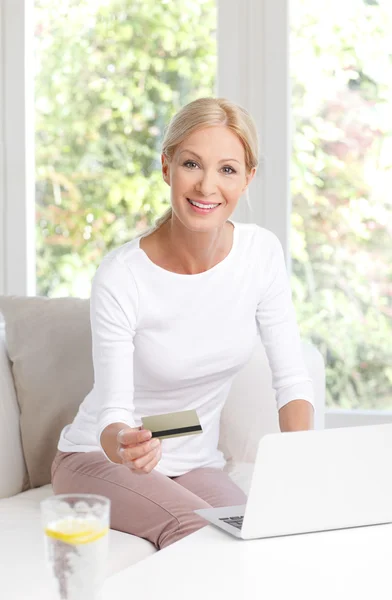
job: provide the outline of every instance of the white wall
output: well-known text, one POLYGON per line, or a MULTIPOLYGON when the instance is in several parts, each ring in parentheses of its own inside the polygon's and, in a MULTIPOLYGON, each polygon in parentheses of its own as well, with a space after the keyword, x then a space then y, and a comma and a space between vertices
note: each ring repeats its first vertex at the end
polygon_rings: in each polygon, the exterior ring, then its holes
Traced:
POLYGON ((0 294, 5 293, 5 222, 4 179, 4 97, 4 87, 3 52, 4 29, 3 22, 3 3, 0 1, 0 294))
POLYGON ((0 0, 1 26, 0 74, 2 83, 0 107, 2 150, 0 157, 0 206, 1 232, 0 251, 0 284, 2 293, 10 294, 31 295, 35 294, 35 254, 34 149, 34 140, 33 47, 33 2, 29 0, 0 0))

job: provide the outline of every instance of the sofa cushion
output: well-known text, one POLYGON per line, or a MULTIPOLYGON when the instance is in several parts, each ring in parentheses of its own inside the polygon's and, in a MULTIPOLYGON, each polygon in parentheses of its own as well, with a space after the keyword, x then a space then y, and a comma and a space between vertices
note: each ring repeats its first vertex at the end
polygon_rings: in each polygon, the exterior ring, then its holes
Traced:
POLYGON ((50 299, 43 297, 32 297, 0 296, 0 311, 4 316, 6 327, 6 344, 11 363, 17 397, 20 409, 20 425, 22 444, 31 487, 36 487, 50 483, 50 469, 62 428, 73 420, 80 404, 93 385, 93 375, 90 322, 89 315, 89 301, 75 298, 50 299))
POLYGON ((255 465, 253 462, 239 462, 228 460, 225 466, 224 471, 228 473, 229 476, 248 497, 254 469, 255 465))
POLYGON ((251 463, 255 461, 260 438, 267 433, 279 432, 278 414, 276 406, 275 393, 272 387, 272 376, 264 346, 258 337, 252 356, 248 362, 234 378, 227 400, 221 414, 219 446, 229 463, 233 461, 242 463, 246 462, 251 463))
MULTIPOLYGON (((40 515, 40 501, 53 494, 52 487, 48 485, 43 487, 25 492, 11 498, 0 500, 0 517, 1 547, 7 550, 6 556, 2 554, 1 567, 1 597, 18 598, 29 598, 33 584, 36 591, 32 597, 40 597, 39 590, 43 593, 50 584, 49 573, 45 560, 44 541, 40 515), (7 595, 6 591, 12 591, 12 595, 7 595)), ((116 573, 156 552, 154 545, 146 540, 114 530, 109 531, 109 547, 108 576, 116 573)))
POLYGON ((5 339, 5 325, 1 320, 0 314, 0 498, 3 498, 14 495, 28 488, 29 484, 25 463, 20 433, 20 414, 12 373, 12 367, 6 350, 5 339))

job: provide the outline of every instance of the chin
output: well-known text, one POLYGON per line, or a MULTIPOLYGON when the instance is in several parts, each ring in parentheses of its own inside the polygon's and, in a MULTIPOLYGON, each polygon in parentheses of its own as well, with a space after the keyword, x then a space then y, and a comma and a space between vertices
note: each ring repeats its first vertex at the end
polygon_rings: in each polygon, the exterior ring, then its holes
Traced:
POLYGON ((222 219, 222 216, 218 217, 217 215, 202 216, 194 215, 181 215, 180 220, 184 226, 188 229, 192 231, 199 232, 208 232, 214 230, 223 226, 227 219, 227 218, 222 219))
POLYGON ((207 232, 224 226, 225 223, 230 217, 233 211, 227 212, 227 206, 219 206, 213 213, 207 214, 198 214, 190 209, 187 200, 185 200, 186 206, 180 203, 180 206, 174 207, 174 213, 178 220, 188 229, 192 231, 207 232))

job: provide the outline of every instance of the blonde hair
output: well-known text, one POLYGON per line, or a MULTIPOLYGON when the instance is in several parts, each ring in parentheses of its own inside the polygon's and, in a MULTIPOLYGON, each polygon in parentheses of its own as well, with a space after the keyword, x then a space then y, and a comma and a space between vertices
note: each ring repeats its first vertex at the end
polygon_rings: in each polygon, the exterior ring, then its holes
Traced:
MULTIPOLYGON (((166 129, 162 145, 162 152, 170 162, 177 148, 190 134, 199 129, 211 126, 225 126, 238 136, 244 147, 246 171, 249 172, 258 165, 259 146, 256 126, 250 114, 242 107, 224 98, 205 97, 190 102, 177 112, 172 119, 166 129)), ((173 214, 171 206, 163 215, 156 220, 153 229, 157 229, 169 220, 173 214)))

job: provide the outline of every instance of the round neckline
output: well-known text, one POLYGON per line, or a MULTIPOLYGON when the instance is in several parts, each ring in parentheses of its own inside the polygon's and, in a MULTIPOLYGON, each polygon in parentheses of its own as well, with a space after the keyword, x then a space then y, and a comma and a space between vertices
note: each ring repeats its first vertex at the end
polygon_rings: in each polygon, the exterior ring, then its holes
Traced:
POLYGON ((140 246, 140 241, 143 236, 137 237, 137 247, 148 263, 152 267, 159 272, 175 277, 180 278, 185 278, 189 280, 199 278, 206 275, 218 270, 228 262, 229 262, 235 251, 237 246, 238 238, 238 227, 233 221, 229 220, 227 221, 233 225, 233 237, 232 246, 225 258, 209 269, 200 273, 191 274, 179 273, 171 271, 159 266, 150 259, 146 253, 140 246))

